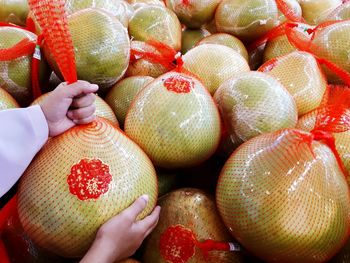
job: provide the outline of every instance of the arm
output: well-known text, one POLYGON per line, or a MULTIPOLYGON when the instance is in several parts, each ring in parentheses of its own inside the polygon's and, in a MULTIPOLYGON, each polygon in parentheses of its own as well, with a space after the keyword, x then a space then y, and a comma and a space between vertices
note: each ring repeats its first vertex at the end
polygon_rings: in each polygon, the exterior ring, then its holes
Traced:
POLYGON ((0 130, 0 176, 1 180, 0 189, 0 197, 3 195, 14 185, 25 170, 35 155, 37 153, 47 140, 49 131, 46 119, 40 106, 32 106, 32 107, 21 109, 15 109, 0 111, 0 120, 2 124, 2 128, 0 130))

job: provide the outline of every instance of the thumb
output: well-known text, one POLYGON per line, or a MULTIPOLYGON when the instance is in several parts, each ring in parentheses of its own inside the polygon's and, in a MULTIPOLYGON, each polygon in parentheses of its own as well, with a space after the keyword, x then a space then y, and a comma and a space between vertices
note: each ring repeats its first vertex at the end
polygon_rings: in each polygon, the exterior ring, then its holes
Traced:
POLYGON ((93 93, 97 92, 98 88, 98 85, 94 84, 90 84, 90 83, 86 81, 78 80, 78 81, 72 84, 62 83, 56 88, 57 91, 61 93, 61 95, 65 98, 72 98, 72 99, 80 95, 86 94, 93 93))
POLYGON ((134 203, 125 210, 124 211, 125 215, 126 214, 135 221, 137 217, 146 207, 149 199, 148 195, 144 195, 140 197, 134 202, 134 203))

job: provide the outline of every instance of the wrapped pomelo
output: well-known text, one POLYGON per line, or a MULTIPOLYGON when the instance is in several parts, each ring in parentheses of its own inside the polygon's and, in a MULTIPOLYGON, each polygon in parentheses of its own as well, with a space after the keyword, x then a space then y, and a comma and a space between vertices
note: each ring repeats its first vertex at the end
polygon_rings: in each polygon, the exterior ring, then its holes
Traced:
POLYGON ((23 26, 26 22, 26 18, 27 18, 29 12, 29 8, 27 0, 1 0, 0 3, 0 21, 5 22, 11 23, 23 26))
POLYGON ((308 53, 300 51, 296 51, 265 63, 259 70, 264 72, 276 78, 280 81, 293 97, 296 103, 298 111, 298 115, 301 116, 319 106, 325 93, 327 85, 327 82, 323 73, 317 61, 314 56, 308 53))
POLYGON ((167 45, 177 50, 181 50, 181 25, 177 17, 173 11, 165 7, 154 5, 146 5, 139 8, 135 11, 133 16, 129 22, 129 34, 134 40, 143 41, 153 40, 158 41, 167 45))
MULTIPOLYGON (((129 64, 130 50, 130 43, 126 28, 119 22, 119 20, 108 13, 99 9, 89 8, 75 12, 68 17, 68 26, 73 41, 78 79, 85 80, 95 84, 99 85, 99 93, 104 93, 123 76, 129 64)), ((61 76, 57 66, 47 48, 45 54, 57 75, 61 76)))
POLYGON ((215 19, 213 19, 213 20, 206 24, 201 27, 209 31, 211 34, 218 33, 216 26, 215 19))
POLYGON ((236 146, 252 138, 262 134, 279 130, 285 128, 291 128, 295 127, 298 118, 296 105, 293 98, 277 79, 260 72, 245 72, 224 82, 215 93, 214 99, 218 106, 223 120, 227 135, 236 146))
POLYGON ((1 88, 0 89, 0 110, 2 110, 14 108, 18 108, 19 106, 15 99, 5 90, 1 88))
POLYGON ((161 0, 127 0, 128 3, 132 5, 132 6, 137 8, 144 5, 155 5, 162 6, 164 7, 165 5, 163 1, 161 0))
MULTIPOLYGON (((11 94, 21 106, 26 106, 33 100, 32 83, 32 57, 34 52, 35 44, 37 40, 37 36, 34 34, 26 30, 18 28, 4 26, 6 27, 0 27, 0 86, 11 94)), ((49 71, 46 62, 42 59, 38 73, 41 85, 48 77, 49 71)))
MULTIPOLYGON (((292 13, 295 17, 300 19, 301 21, 302 15, 302 10, 300 5, 298 1, 296 0, 284 0, 282 1, 276 1, 276 3, 279 2, 284 2, 286 5, 286 12, 288 12, 292 13)), ((278 20, 281 22, 288 20, 288 16, 287 18, 284 13, 279 10, 279 14, 278 20)))
POLYGON ((91 0, 65 0, 65 8, 68 14, 71 14, 83 9, 90 8, 98 8, 103 10, 109 13, 114 16, 127 28, 129 20, 133 13, 133 9, 130 4, 124 1, 120 0, 102 0, 97 1, 91 0))
POLYGON ((200 29, 194 30, 190 29, 186 29, 182 31, 182 36, 181 53, 184 54, 189 50, 195 46, 199 41, 205 37, 210 35, 209 31, 208 31, 205 29, 200 29))
POLYGON ((336 8, 340 5, 342 4, 342 0, 299 0, 299 3, 302 9, 302 12, 303 16, 308 23, 312 25, 316 25, 326 17, 336 8))
POLYGON ((267 41, 264 51, 263 56, 263 62, 266 62, 274 58, 289 54, 290 53, 297 50, 289 41, 286 35, 282 35, 267 41))
POLYGON ((272 133, 261 135, 250 140, 239 147, 231 156, 226 163, 219 178, 216 194, 218 209, 223 220, 233 236, 248 250, 266 262, 281 262, 285 263, 306 262, 325 262, 335 255, 348 239, 350 210, 349 189, 343 173, 333 151, 326 144, 314 140, 314 134, 294 129, 286 129, 272 133))
MULTIPOLYGON (((114 124, 114 125, 119 126, 117 118, 112 109, 103 99, 96 95, 96 98, 94 104, 96 108, 95 113, 96 116, 105 118, 106 119, 107 119, 114 124)), ((31 105, 36 105, 41 103, 50 93, 51 92, 49 92, 42 95, 32 102, 31 105)))
POLYGON ((157 200, 157 181, 154 167, 149 159, 141 149, 121 132, 115 125, 102 118, 98 118, 89 125, 79 125, 56 137, 50 139, 37 155, 26 171, 21 179, 18 192, 18 211, 21 222, 26 232, 33 241, 41 247, 65 257, 78 257, 83 255, 90 246, 99 227, 109 219, 126 208, 140 196, 144 194, 149 195, 149 202, 146 208, 138 218, 143 218, 151 212, 157 200))
POLYGON ((226 46, 215 44, 201 44, 192 49, 183 56, 183 67, 200 78, 204 85, 212 95, 213 95, 219 86, 226 80, 238 73, 249 71, 249 66, 246 60, 237 52, 226 46))
POLYGON ((140 91, 134 100, 128 112, 125 122, 125 133, 142 148, 152 160, 155 165, 166 168, 176 168, 193 166, 202 162, 209 158, 215 151, 218 145, 221 132, 219 112, 211 96, 201 82, 187 73, 174 71, 163 75, 153 81, 140 91))
POLYGON ((160 198, 159 204, 162 208, 158 225, 145 241, 143 260, 144 263, 198 263, 206 262, 219 263, 234 263, 243 262, 242 256, 240 252, 233 252, 225 251, 225 244, 232 240, 217 211, 214 200, 211 196, 200 190, 192 188, 184 188, 172 192, 160 198))
POLYGON ((341 5, 338 7, 327 16, 325 20, 326 21, 343 20, 350 19, 350 2, 348 1, 346 2, 345 2, 341 5))
POLYGON ((139 91, 153 80, 154 78, 147 76, 132 76, 134 77, 129 77, 122 80, 113 86, 110 90, 105 99, 106 101, 113 111, 119 122, 121 127, 124 127, 125 118, 128 110, 133 100, 139 91))
POLYGON ((137 54, 141 53, 145 54, 151 54, 154 56, 158 56, 162 57, 162 51, 157 49, 157 47, 153 46, 148 42, 136 41, 135 40, 131 42, 131 54, 130 63, 125 76, 144 76, 157 77, 169 71, 168 67, 157 61, 153 61, 137 54))
POLYGON ((182 24, 186 25, 189 28, 193 28, 197 29, 206 23, 211 21, 213 18, 217 7, 221 0, 203 0, 199 1, 191 0, 166 0, 166 6, 174 11, 178 17, 182 24))
POLYGON ((278 11, 277 6, 274 0, 223 0, 219 5, 216 11, 215 18, 218 31, 232 34, 244 41, 252 41, 258 38, 274 27, 279 23, 278 18, 278 11))
POLYGON ((217 44, 224 45, 233 49, 236 51, 241 55, 247 60, 248 60, 248 53, 243 43, 237 38, 229 34, 223 33, 215 33, 215 34, 208 36, 204 37, 202 40, 198 42, 198 45, 205 44, 217 44))

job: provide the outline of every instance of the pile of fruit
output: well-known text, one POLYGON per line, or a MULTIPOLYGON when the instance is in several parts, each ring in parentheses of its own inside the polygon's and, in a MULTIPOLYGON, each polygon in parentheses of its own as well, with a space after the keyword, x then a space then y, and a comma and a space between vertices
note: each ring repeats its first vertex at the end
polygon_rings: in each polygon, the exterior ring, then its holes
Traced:
MULTIPOLYGON (((73 262, 84 255, 102 224, 129 206, 139 195, 148 194, 151 200, 140 218, 147 216, 157 203, 162 207, 159 223, 134 256, 126 262, 164 263, 237 262, 280 262, 287 263, 350 262, 350 184, 350 6, 350 2, 338 0, 65 0, 45 0, 62 3, 65 12, 61 14, 72 41, 68 54, 74 59, 77 78, 99 85, 96 106, 97 119, 90 124, 77 126, 56 137, 50 138, 29 166, 16 187, 16 198, 7 204, 16 212, 8 214, 0 234, 12 262, 73 262)), ((32 1, 0 0, 0 110, 38 104, 69 72, 59 60, 62 43, 46 37, 47 29, 32 1), (36 45, 40 45, 42 60, 35 62, 33 56, 36 45)))

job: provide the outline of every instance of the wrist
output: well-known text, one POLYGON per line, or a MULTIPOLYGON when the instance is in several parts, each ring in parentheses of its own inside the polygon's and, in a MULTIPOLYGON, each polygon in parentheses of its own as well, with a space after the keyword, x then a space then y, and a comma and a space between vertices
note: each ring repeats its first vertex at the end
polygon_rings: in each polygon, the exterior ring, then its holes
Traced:
POLYGON ((80 262, 81 263, 94 263, 98 262, 103 263, 112 263, 116 262, 119 258, 119 254, 115 246, 111 246, 111 241, 109 241, 105 238, 101 236, 97 235, 92 245, 86 254, 80 262))

